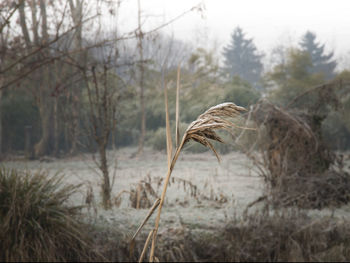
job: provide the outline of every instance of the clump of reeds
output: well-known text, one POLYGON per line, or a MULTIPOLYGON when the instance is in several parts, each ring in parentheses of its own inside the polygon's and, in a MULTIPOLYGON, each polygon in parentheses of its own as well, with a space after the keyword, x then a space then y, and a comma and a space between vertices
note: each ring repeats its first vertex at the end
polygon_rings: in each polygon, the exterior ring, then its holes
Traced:
POLYGON ((22 172, 1 168, 0 174, 0 261, 66 261, 89 260, 93 253, 89 244, 89 238, 85 235, 86 231, 85 225, 78 218, 80 211, 80 207, 67 205, 66 201, 76 192, 79 186, 67 185, 62 185, 63 176, 50 176, 43 172, 22 172))
POLYGON ((179 155, 185 144, 191 140, 195 141, 211 149, 220 162, 220 158, 211 141, 217 141, 223 143, 224 141, 217 135, 216 130, 224 130, 231 132, 233 127, 238 127, 227 118, 234 118, 240 115, 241 112, 245 111, 245 108, 238 106, 231 102, 223 103, 212 107, 197 117, 198 118, 189 125, 184 134, 181 141, 179 139, 179 89, 179 82, 180 68, 178 68, 178 73, 176 105, 176 149, 174 154, 172 154, 172 145, 168 107, 167 88, 164 86, 165 96, 166 128, 168 166, 168 170, 160 200, 157 200, 149 213, 132 239, 131 243, 133 244, 135 237, 153 212, 158 206, 158 211, 154 228, 149 234, 145 243, 144 249, 140 257, 139 262, 143 261, 149 243, 152 239, 152 243, 149 260, 152 262, 157 259, 154 255, 161 212, 163 206, 169 180, 179 155))

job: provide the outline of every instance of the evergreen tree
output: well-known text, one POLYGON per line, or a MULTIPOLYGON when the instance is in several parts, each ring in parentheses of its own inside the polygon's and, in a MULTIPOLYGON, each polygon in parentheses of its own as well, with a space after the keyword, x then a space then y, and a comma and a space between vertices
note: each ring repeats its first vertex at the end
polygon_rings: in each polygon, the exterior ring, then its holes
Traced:
MULTIPOLYGON (((299 49, 292 48, 286 51, 286 60, 282 63, 275 66, 272 71, 267 73, 266 78, 270 89, 269 99, 276 103, 286 106, 287 105, 298 96, 318 85, 324 83, 324 76, 319 74, 313 74, 308 71, 311 66, 312 68, 311 55, 299 49)), ((301 100, 300 99, 298 104, 294 104, 295 107, 302 108, 310 107, 313 99, 318 99, 308 96, 301 100)))
POLYGON ((322 73, 327 81, 335 76, 334 70, 336 67, 336 61, 332 60, 334 53, 332 52, 326 55, 324 49, 325 45, 320 45, 320 43, 316 42, 316 35, 308 30, 302 38, 301 42, 299 43, 301 47, 302 51, 306 52, 310 54, 312 64, 309 69, 309 73, 322 73))
POLYGON ((238 76, 242 79, 247 81, 256 88, 258 88, 258 83, 260 79, 263 68, 263 64, 261 62, 262 55, 258 53, 252 39, 247 39, 244 33, 240 27, 236 27, 231 37, 231 43, 223 49, 223 54, 225 59, 224 64, 225 62, 224 72, 229 74, 230 78, 233 78, 234 76, 238 76))

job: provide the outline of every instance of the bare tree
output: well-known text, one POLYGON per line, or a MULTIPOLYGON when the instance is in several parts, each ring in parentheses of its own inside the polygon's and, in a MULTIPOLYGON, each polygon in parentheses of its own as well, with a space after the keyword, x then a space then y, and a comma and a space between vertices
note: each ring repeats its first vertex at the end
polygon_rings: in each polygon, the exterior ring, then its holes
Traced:
POLYGON ((99 72, 96 67, 93 65, 89 71, 85 70, 83 73, 85 77, 88 98, 89 118, 89 134, 93 142, 96 143, 99 155, 98 167, 102 173, 102 181, 101 188, 102 204, 105 209, 109 209, 111 206, 111 191, 113 183, 111 181, 108 161, 107 156, 107 147, 109 142, 110 136, 114 131, 115 126, 114 124, 115 114, 117 106, 118 96, 118 87, 114 86, 117 83, 118 77, 109 69, 107 64, 104 64, 99 72))
POLYGON ((146 134, 146 112, 144 84, 144 74, 143 41, 143 37, 144 37, 141 26, 142 25, 141 20, 141 9, 140 0, 138 0, 138 26, 137 33, 136 33, 138 41, 139 59, 140 60, 138 64, 139 72, 139 77, 140 99, 140 109, 141 119, 140 134, 139 141, 138 154, 143 154, 145 136, 146 134))
POLYGON ((110 142, 110 138, 114 133, 116 126, 116 112, 118 103, 122 97, 125 86, 122 80, 117 73, 119 56, 118 45, 118 41, 109 43, 108 39, 117 39, 117 32, 105 32, 101 30, 96 32, 95 37, 88 45, 95 47, 85 54, 89 57, 89 61, 83 65, 77 65, 83 77, 85 83, 82 86, 82 92, 86 92, 87 98, 87 104, 88 134, 89 142, 93 149, 97 149, 99 159, 95 162, 101 173, 102 178, 101 189, 102 204, 104 209, 109 209, 111 206, 111 193, 115 177, 111 177, 110 165, 108 161, 107 148, 110 142))
MULTIPOLYGON (((83 8, 84 0, 75 0, 73 3, 73 0, 68 0, 71 12, 73 23, 76 28, 74 35, 74 47, 78 50, 83 50, 82 36, 82 32, 83 8)), ((73 121, 71 123, 72 142, 71 146, 70 153, 73 154, 77 152, 78 131, 79 121, 80 89, 73 86, 70 90, 72 94, 73 101, 72 106, 72 117, 73 121)), ((84 67, 86 63, 86 59, 84 59, 84 54, 86 57, 86 52, 78 52, 75 57, 77 63, 79 63, 80 67, 84 67)))
MULTIPOLYGON (((114 149, 114 137, 116 126, 116 117, 117 105, 121 97, 122 89, 121 85, 122 81, 117 72, 119 56, 119 47, 120 41, 114 41, 110 43, 107 43, 92 50, 95 51, 95 60, 100 66, 100 70, 98 73, 94 64, 91 68, 92 81, 86 85, 88 93, 90 128, 90 135, 98 147, 99 158, 98 167, 102 174, 101 194, 103 208, 107 209, 111 208, 111 193, 115 177, 115 173, 111 178, 111 173, 107 155, 107 147, 112 134, 112 144, 114 149)), ((101 31, 100 34, 108 34, 101 39, 118 39, 118 32, 116 28, 108 33, 101 31)), ((112 12, 111 15, 118 16, 120 1, 116 1, 115 12, 112 12)))

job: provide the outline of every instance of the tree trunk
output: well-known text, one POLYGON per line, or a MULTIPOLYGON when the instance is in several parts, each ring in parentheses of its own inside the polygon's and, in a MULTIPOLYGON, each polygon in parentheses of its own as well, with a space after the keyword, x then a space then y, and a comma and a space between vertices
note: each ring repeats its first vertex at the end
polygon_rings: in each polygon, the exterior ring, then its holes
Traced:
MULTIPOLYGON (((82 52, 83 47, 82 42, 82 28, 83 4, 83 0, 76 0, 74 3, 73 0, 68 0, 71 12, 71 16, 75 27, 76 27, 74 37, 74 45, 75 49, 80 50, 75 57, 77 63, 83 68, 86 64, 86 60, 84 52, 82 52)), ((72 137, 71 135, 72 140, 71 145, 70 154, 76 154, 77 151, 79 126, 80 106, 80 102, 79 98, 81 97, 81 92, 79 84, 78 86, 72 87, 71 91, 72 93, 72 101, 73 99, 72 108, 72 118, 71 127, 72 137)))
POLYGON ((27 159, 32 159, 33 157, 33 153, 31 145, 32 130, 32 126, 30 125, 26 125, 25 128, 25 155, 27 159))
POLYGON ((59 131, 58 114, 58 97, 55 97, 54 100, 53 114, 54 124, 53 132, 54 148, 53 154, 57 157, 59 153, 59 131))
MULTIPOLYGON (((52 116, 52 108, 53 104, 50 92, 50 85, 51 81, 50 78, 51 70, 47 67, 46 67, 39 71, 37 75, 38 79, 37 88, 33 91, 36 95, 37 99, 37 107, 38 105, 41 121, 41 139, 34 147, 35 158, 49 153, 49 144, 51 136, 51 125, 50 121, 52 116)), ((40 44, 41 45, 45 45, 49 40, 47 24, 46 2, 43 0, 39 0, 41 28, 41 32, 42 34, 39 42, 39 24, 36 18, 36 6, 34 2, 29 3, 31 8, 33 22, 32 29, 34 40, 31 40, 27 25, 25 9, 25 1, 21 0, 19 8, 20 24, 24 38, 28 51, 32 50, 33 46, 40 44)), ((41 55, 39 55, 34 57, 34 61, 41 58, 41 55)), ((41 53, 47 55, 45 51, 41 53)))
POLYGON ((141 129, 139 141, 139 145, 138 152, 139 154, 143 154, 144 147, 144 143, 146 132, 146 122, 145 105, 144 90, 143 85, 143 81, 142 83, 142 87, 140 84, 141 90, 140 99, 141 109, 140 107, 141 115, 141 129))
POLYGON ((68 152, 70 148, 69 147, 70 136, 69 135, 69 127, 67 123, 64 123, 64 151, 67 152, 68 152))
POLYGON ((141 123, 141 127, 139 141, 138 154, 143 154, 144 147, 144 143, 146 132, 146 117, 144 89, 144 75, 143 54, 143 33, 141 29, 141 13, 140 0, 138 0, 138 46, 140 59, 139 66, 140 77, 139 81, 140 91, 140 101, 141 123))
POLYGON ((27 48, 30 48, 31 46, 31 42, 30 38, 26 21, 25 12, 24 7, 25 9, 25 2, 24 0, 20 0, 19 4, 19 8, 20 24, 22 32, 27 48))
POLYGON ((78 95, 75 93, 77 93, 73 87, 72 92, 73 93, 72 100, 72 113, 71 132, 72 134, 71 139, 72 137, 71 145, 70 154, 73 155, 77 153, 77 145, 78 137, 79 117, 79 106, 78 108, 79 102, 78 95))
POLYGON ((113 120, 112 135, 112 150, 115 151, 116 149, 116 136, 115 138, 116 134, 116 119, 113 113, 113 120))
MULTIPOLYGON (((39 110, 41 121, 41 132, 42 132, 40 141, 34 146, 34 149, 35 157, 38 157, 49 154, 49 144, 51 136, 51 129, 52 107, 52 103, 39 103, 38 108, 39 106, 39 110)), ((42 96, 44 97, 40 99, 44 99, 46 102, 49 98, 46 96, 42 96)))
MULTIPOLYGON (((2 90, 0 90, 0 158, 1 160, 2 152, 2 111, 1 107, 2 101, 2 90)), ((0 78, 0 87, 2 84, 2 78, 0 78)))
POLYGON ((104 209, 110 209, 111 207, 111 200, 110 202, 111 196, 111 188, 109 174, 107 159, 106 146, 106 144, 100 144, 99 148, 100 158, 100 163, 101 167, 100 168, 103 174, 102 194, 102 201, 104 209))

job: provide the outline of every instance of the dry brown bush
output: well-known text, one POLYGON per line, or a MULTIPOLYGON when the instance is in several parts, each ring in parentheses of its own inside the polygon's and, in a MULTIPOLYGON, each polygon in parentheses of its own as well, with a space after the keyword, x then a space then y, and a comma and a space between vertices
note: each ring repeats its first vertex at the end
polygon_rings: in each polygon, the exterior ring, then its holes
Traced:
POLYGON ((296 205, 305 208, 320 208, 332 206, 338 206, 348 203, 350 199, 350 175, 343 168, 343 162, 324 142, 322 134, 322 123, 331 108, 338 109, 341 105, 334 91, 338 83, 318 87, 292 101, 289 107, 281 107, 264 100, 256 104, 251 110, 250 115, 258 126, 259 148, 259 155, 251 151, 247 151, 249 157, 253 159, 260 173, 267 183, 268 194, 275 205, 284 206, 296 205), (307 97, 310 96, 310 104, 305 108, 290 106, 307 97))

